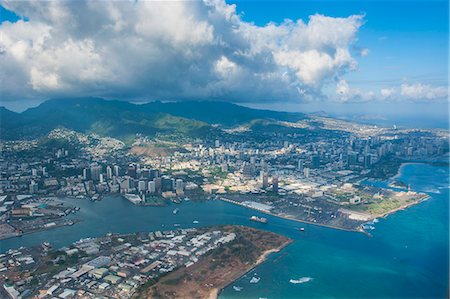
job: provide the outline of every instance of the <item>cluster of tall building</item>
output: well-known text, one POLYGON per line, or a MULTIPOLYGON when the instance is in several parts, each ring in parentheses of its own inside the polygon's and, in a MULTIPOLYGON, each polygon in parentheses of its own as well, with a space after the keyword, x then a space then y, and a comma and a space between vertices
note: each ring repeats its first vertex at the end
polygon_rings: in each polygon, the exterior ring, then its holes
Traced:
POLYGON ((97 164, 92 165, 88 168, 83 169, 83 178, 88 184, 89 191, 96 188, 95 187, 94 183, 108 186, 110 192, 131 193, 137 193, 141 195, 150 194, 160 194, 164 192, 169 192, 173 191, 176 195, 180 196, 184 194, 185 183, 181 178, 176 179, 166 175, 162 175, 158 169, 141 168, 139 163, 130 163, 124 172, 118 165, 103 167, 97 164))

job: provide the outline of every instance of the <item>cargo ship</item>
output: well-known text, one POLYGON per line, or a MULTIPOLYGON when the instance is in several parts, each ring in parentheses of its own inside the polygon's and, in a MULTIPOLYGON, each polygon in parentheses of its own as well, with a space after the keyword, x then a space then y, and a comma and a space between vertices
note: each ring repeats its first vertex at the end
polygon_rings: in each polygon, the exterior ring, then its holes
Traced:
POLYGON ((250 219, 252 221, 258 222, 266 224, 267 223, 267 219, 263 217, 251 216, 250 219))

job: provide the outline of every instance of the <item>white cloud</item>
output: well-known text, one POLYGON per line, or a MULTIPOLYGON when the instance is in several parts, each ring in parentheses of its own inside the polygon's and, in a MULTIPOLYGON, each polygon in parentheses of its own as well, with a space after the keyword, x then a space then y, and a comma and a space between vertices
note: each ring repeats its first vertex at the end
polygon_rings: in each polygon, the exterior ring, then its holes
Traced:
POLYGON ((392 97, 395 93, 397 91, 393 88, 383 88, 380 90, 381 98, 384 99, 388 99, 392 97))
POLYGON ((217 98, 238 101, 271 100, 303 100, 322 97, 322 87, 345 73, 356 69, 357 64, 349 49, 354 45, 358 31, 363 22, 363 15, 353 15, 346 18, 336 18, 319 15, 312 15, 307 22, 287 20, 280 24, 270 23, 264 26, 259 26, 243 21, 236 12, 236 6, 227 4, 222 0, 206 0, 202 2, 180 1, 169 2, 157 1, 144 2, 56 1, 17 1, 1 3, 21 16, 26 16, 30 21, 6 22, 0 25, 0 62, 2 86, 2 99, 87 95, 120 98, 169 99, 198 98, 217 98))
POLYGON ((440 86, 436 87, 430 85, 418 83, 412 84, 403 83, 400 87, 400 94, 408 99, 415 100, 432 100, 439 99, 448 98, 448 88, 440 86))
POLYGON ((342 102, 361 102, 370 101, 374 99, 375 99, 375 93, 372 91, 362 91, 358 89, 350 87, 346 80, 342 79, 336 84, 336 91, 337 99, 342 102))
POLYGON ((378 92, 372 91, 363 91, 359 89, 350 87, 346 80, 341 79, 336 85, 336 96, 335 100, 343 102, 381 101, 392 102, 404 101, 408 102, 415 101, 433 101, 448 100, 448 91, 447 87, 441 86, 435 86, 419 83, 404 83, 397 87, 389 87, 381 88, 378 92))

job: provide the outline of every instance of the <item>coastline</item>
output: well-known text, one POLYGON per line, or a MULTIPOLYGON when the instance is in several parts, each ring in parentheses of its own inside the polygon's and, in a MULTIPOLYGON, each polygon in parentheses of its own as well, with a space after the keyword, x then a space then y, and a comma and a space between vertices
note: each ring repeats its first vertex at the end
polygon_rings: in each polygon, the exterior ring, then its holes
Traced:
POLYGON ((392 176, 391 178, 387 178, 386 181, 394 180, 401 176, 402 170, 403 167, 410 164, 422 164, 419 162, 402 162, 400 166, 396 174, 397 175, 392 176))
POLYGON ((425 196, 424 196, 419 200, 403 205, 395 209, 384 213, 376 216, 371 220, 378 218, 385 218, 392 214, 393 214, 401 210, 404 210, 408 208, 421 203, 432 197, 426 194, 425 196))
POLYGON ((359 227, 354 229, 347 228, 324 224, 295 218, 287 214, 276 214, 269 211, 259 209, 251 207, 250 207, 239 202, 228 199, 219 196, 219 200, 244 207, 248 209, 253 210, 282 219, 295 221, 296 222, 314 225, 329 228, 334 229, 351 232, 356 232, 365 234, 371 236, 367 232, 363 230, 359 227))
POLYGON ((14 238, 19 238, 23 236, 40 232, 47 231, 53 229, 62 227, 67 226, 72 226, 84 220, 81 219, 70 219, 69 222, 58 223, 52 226, 46 227, 42 227, 38 229, 32 230, 27 231, 19 233, 20 234, 10 236, 3 238, 0 237, 0 241, 6 240, 14 238))
POLYGON ((294 241, 290 239, 283 244, 276 248, 269 249, 262 252, 262 253, 258 258, 255 263, 252 264, 250 268, 249 268, 241 275, 228 283, 220 289, 217 288, 211 289, 211 291, 207 297, 207 299, 218 299, 219 296, 222 291, 245 275, 253 270, 258 266, 265 262, 269 256, 270 254, 274 253, 279 252, 287 246, 293 242, 294 241))

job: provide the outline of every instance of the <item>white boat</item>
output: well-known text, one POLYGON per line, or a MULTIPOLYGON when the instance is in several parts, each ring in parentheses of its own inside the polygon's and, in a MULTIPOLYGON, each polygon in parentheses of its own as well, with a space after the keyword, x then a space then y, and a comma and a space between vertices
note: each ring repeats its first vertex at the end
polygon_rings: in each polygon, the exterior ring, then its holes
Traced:
POLYGON ((194 219, 193 224, 198 224, 200 222, 196 220, 195 221, 194 219))
POLYGON ((179 211, 179 209, 177 208, 173 210, 173 213, 174 215, 178 213, 179 211))
POLYGON ((312 280, 312 278, 310 277, 302 277, 298 279, 290 279, 290 281, 289 282, 293 284, 300 284, 308 282, 312 280))
POLYGON ((267 223, 267 219, 263 217, 258 217, 254 215, 250 217, 250 220, 253 221, 262 223, 266 224, 267 223))
POLYGON ((250 283, 258 283, 259 282, 261 278, 259 277, 252 277, 252 280, 251 278, 250 283))
POLYGON ((233 288, 234 290, 239 292, 240 291, 244 288, 243 287, 237 286, 233 286, 233 288))

